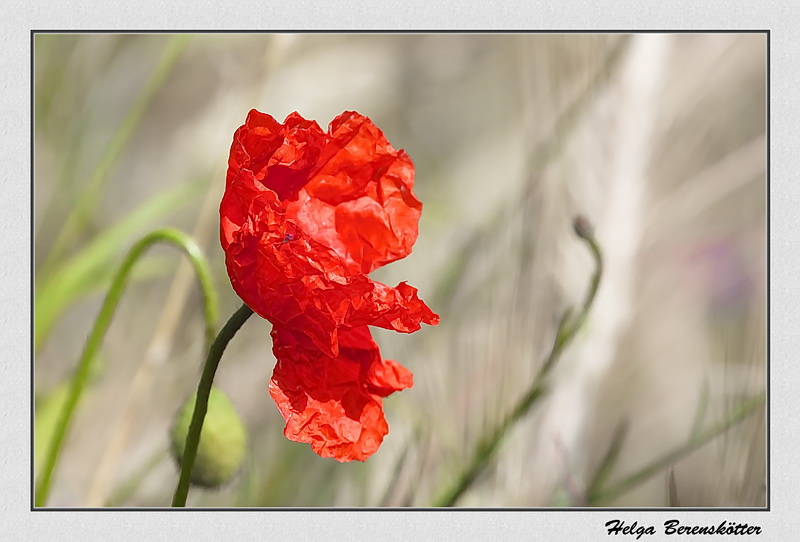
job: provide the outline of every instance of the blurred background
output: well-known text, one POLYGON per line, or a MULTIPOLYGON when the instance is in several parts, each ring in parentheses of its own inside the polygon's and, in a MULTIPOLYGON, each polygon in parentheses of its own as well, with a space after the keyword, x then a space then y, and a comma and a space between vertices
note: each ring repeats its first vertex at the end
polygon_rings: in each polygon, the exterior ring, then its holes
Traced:
MULTIPOLYGON (((406 280, 441 318, 439 326, 408 335, 373 329, 383 355, 414 371, 415 387, 389 397, 384 404, 390 432, 379 451, 365 463, 340 464, 282 436, 283 421, 266 388, 274 365, 268 322, 252 317, 228 347, 215 380, 238 410, 248 430, 246 461, 236 480, 217 490, 192 489, 189 506, 428 506, 454 481, 482 437, 497 425, 527 389, 548 353, 562 312, 581 303, 594 267, 589 252, 572 231, 571 218, 581 212, 594 224, 606 268, 590 318, 552 373, 549 393, 507 436, 494 461, 456 504, 473 507, 622 506, 764 506, 766 502, 766 426, 763 408, 692 453, 681 453, 667 466, 604 503, 587 501, 586 492, 621 428, 627 428, 605 482, 611 486, 685 444, 700 431, 725 421, 737 403, 766 389, 766 35, 749 34, 637 35, 414 34, 44 35, 34 36, 35 468, 37 472, 74 368, 111 277, 133 242, 156 227, 173 226, 191 234, 208 254, 220 297, 220 326, 240 304, 228 281, 218 238, 218 211, 232 135, 252 107, 281 119, 294 110, 323 126, 345 109, 370 116, 396 148, 406 149, 416 166, 416 194, 424 205, 418 240, 411 255, 372 274, 390 286, 406 280)), ((204 353, 201 296, 190 269, 173 248, 158 246, 139 263, 112 324, 65 444, 49 506, 168 506, 179 474, 167 451, 173 416, 197 385, 204 353)))

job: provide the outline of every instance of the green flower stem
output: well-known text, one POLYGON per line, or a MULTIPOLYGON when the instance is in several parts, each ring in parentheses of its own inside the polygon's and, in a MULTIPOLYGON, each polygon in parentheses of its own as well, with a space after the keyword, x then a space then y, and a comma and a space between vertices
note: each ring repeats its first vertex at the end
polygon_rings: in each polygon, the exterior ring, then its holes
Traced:
POLYGON ((54 472, 69 426, 89 377, 92 363, 100 347, 131 273, 133 266, 150 246, 158 242, 167 242, 182 250, 189 258, 195 270, 202 290, 205 324, 205 337, 209 343, 214 336, 217 313, 217 298, 208 264, 197 244, 186 234, 171 228, 164 228, 152 232, 139 240, 130 250, 112 281, 101 308, 88 337, 71 382, 64 408, 55 428, 52 440, 36 487, 35 506, 44 506, 48 498, 54 472))
POLYGON ((575 223, 576 234, 587 243, 595 260, 595 270, 580 312, 574 319, 570 319, 570 311, 566 312, 562 318, 558 328, 552 349, 536 376, 531 386, 509 414, 490 434, 479 442, 471 460, 465 469, 459 475, 455 484, 441 494, 435 501, 434 506, 441 507, 452 507, 488 465, 507 432, 512 426, 529 412, 531 408, 546 391, 546 379, 555 363, 568 344, 572 341, 584 322, 596 296, 603 270, 601 251, 586 220, 578 217, 575 223))
POLYGON ((228 343, 253 312, 247 305, 243 304, 231 317, 219 333, 210 348, 199 383, 194 409, 186 438, 183 457, 181 463, 181 474, 173 498, 172 507, 185 507, 187 499, 192 471, 195 461, 204 419, 207 411, 208 401, 216 371, 224 351, 228 343))
POLYGON ((620 496, 681 459, 719 436, 744 419, 764 406, 766 394, 762 393, 740 403, 723 421, 702 432, 698 432, 685 444, 663 455, 648 465, 634 473, 607 489, 599 489, 588 495, 588 503, 593 506, 601 506, 620 496))

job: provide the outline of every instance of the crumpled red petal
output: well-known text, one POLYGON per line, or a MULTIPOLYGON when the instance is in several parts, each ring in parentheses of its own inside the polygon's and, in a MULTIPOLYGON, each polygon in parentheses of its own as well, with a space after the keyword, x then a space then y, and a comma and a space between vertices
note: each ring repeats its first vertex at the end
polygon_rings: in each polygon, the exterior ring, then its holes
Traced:
POLYGON ((246 304, 273 324, 274 353, 278 361, 269 390, 287 422, 285 433, 291 439, 310 443, 316 453, 343 461, 366 458, 377 449, 388 430, 380 398, 411 385, 411 373, 395 362, 383 360, 366 326, 372 325, 408 333, 418 330, 421 324, 437 325, 439 318, 419 298, 416 289, 403 282, 394 288, 371 280, 366 273, 409 254, 416 237, 421 204, 413 194, 413 165, 405 152, 394 150, 379 129, 367 118, 353 112, 345 112, 331 122, 328 133, 293 112, 282 125, 268 115, 253 110, 234 136, 224 195, 221 204, 221 241, 232 286, 246 304))
POLYGON ((306 232, 342 256, 349 270, 367 273, 409 254, 418 234, 417 224, 419 220, 422 206, 412 192, 414 176, 413 164, 405 152, 394 150, 379 129, 367 118, 352 112, 346 112, 335 119, 330 126, 330 142, 322 156, 324 163, 287 209, 288 215, 310 226, 306 232))
POLYGON ((270 393, 287 422, 284 433, 289 439, 310 444, 314 452, 324 457, 333 457, 340 461, 364 460, 377 450, 389 429, 383 414, 381 397, 412 386, 413 380, 412 374, 395 362, 381 358, 378 348, 367 327, 341 330, 339 335, 340 343, 339 356, 332 357, 304 346, 304 339, 295 335, 291 329, 276 326, 273 330, 273 350, 278 361, 269 385, 270 393))

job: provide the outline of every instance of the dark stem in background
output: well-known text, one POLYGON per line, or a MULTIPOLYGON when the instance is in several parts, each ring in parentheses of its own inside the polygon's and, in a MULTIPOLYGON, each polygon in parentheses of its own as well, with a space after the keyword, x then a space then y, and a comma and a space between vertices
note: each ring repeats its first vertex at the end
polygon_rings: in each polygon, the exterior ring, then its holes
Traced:
POLYGON ((244 323, 254 312, 244 303, 231 317, 219 333, 210 348, 199 383, 194 409, 186 439, 182 461, 180 478, 173 497, 172 507, 185 507, 187 499, 192 471, 196 457, 202 428, 208 405, 208 401, 216 371, 223 353, 227 345, 244 323))
POLYGON ((546 391, 546 378, 560 355, 576 334, 584 322, 596 296, 602 274, 602 256, 599 246, 595 241, 591 225, 585 217, 577 216, 573 223, 575 233, 586 242, 595 260, 596 268, 579 314, 575 318, 571 318, 569 309, 561 319, 551 351, 539 370, 530 388, 519 401, 509 415, 501 422, 497 428, 479 442, 471 460, 458 477, 456 483, 440 495, 435 501, 434 506, 441 507, 452 507, 485 469, 497 450, 505 434, 517 421, 523 417, 546 391))

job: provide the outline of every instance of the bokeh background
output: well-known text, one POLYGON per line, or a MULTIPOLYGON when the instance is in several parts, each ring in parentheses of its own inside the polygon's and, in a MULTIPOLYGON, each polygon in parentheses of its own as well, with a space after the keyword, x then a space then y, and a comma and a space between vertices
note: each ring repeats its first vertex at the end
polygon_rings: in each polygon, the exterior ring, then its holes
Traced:
MULTIPOLYGON (((424 205, 419 239, 410 256, 372 274, 390 285, 406 279, 441 317, 441 325, 409 335, 373 330, 384 355, 414 371, 415 386, 384 401, 390 432, 379 451, 365 463, 340 464, 282 436, 283 421, 266 390, 274 362, 267 322, 252 317, 229 346, 215 380, 241 414, 249 433, 246 463, 234 481, 218 490, 192 490, 189 506, 428 506, 455 478, 483 436, 500 421, 530 385, 549 349, 563 310, 580 304, 593 269, 591 256, 571 230, 571 218, 579 212, 591 219, 605 257, 605 274, 589 319, 552 374, 550 393, 506 437, 496 459, 457 504, 475 507, 587 506, 586 491, 621 427, 627 428, 607 480, 612 486, 727 417, 740 401, 766 389, 766 35, 758 34, 625 35, 419 34, 39 35, 34 36, 35 431, 37 471, 70 376, 114 270, 135 240, 156 227, 173 226, 192 234, 209 256, 221 298, 221 323, 241 304, 229 285, 218 240, 218 208, 232 134, 253 107, 281 119, 294 110, 323 126, 345 109, 370 116, 396 148, 406 149, 416 166, 416 193, 424 205)), ((202 304, 192 273, 175 250, 158 246, 141 262, 117 312, 64 448, 49 506, 168 506, 179 474, 166 449, 173 416, 197 385, 203 353, 202 304)), ((765 506, 767 490, 765 412, 760 410, 693 453, 680 454, 673 462, 602 506, 765 506)))

